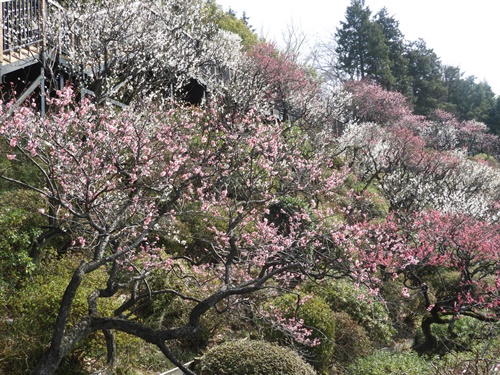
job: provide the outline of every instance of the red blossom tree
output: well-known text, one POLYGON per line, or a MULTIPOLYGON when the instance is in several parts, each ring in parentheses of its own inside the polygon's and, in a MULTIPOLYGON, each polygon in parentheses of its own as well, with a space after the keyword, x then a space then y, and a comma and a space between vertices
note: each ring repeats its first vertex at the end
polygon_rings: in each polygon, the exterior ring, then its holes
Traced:
POLYGON ((383 281, 400 278, 405 287, 402 292, 402 296, 407 298, 411 295, 420 296, 422 303, 429 313, 422 320, 422 329, 426 339, 415 349, 424 351, 436 349, 437 342, 430 328, 432 324, 448 324, 451 330, 456 320, 465 315, 483 321, 496 322, 500 320, 500 228, 498 224, 476 219, 464 213, 447 214, 434 210, 430 210, 413 214, 402 219, 391 213, 383 223, 367 223, 364 234, 357 239, 360 248, 358 263, 361 282, 366 282, 373 287, 383 281), (452 284, 449 277, 453 277, 452 284))

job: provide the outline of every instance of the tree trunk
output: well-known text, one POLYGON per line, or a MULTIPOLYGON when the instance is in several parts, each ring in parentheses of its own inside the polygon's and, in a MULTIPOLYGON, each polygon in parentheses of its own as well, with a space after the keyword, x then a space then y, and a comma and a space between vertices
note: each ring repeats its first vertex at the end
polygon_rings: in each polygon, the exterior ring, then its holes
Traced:
POLYGON ((84 338, 92 332, 91 325, 91 318, 88 316, 83 318, 69 330, 66 330, 71 307, 77 291, 82 281, 86 269, 86 265, 83 261, 77 269, 76 269, 70 282, 68 285, 62 298, 59 310, 54 327, 54 332, 50 346, 44 354, 34 371, 33 375, 50 375, 54 373, 58 367, 62 359, 67 355, 77 342, 84 338))
POLYGON ((103 332, 105 337, 107 350, 107 361, 106 366, 109 367, 114 367, 115 362, 116 358, 116 343, 114 334, 112 330, 104 330, 103 332))
POLYGON ((421 344, 416 345, 414 349, 419 353, 427 353, 436 350, 438 345, 436 338, 432 332, 431 325, 435 323, 439 323, 442 322, 440 319, 433 316, 423 317, 421 325, 424 336, 424 342, 420 343, 421 344))
POLYGON ((85 317, 78 323, 65 333, 63 337, 59 342, 59 344, 55 344, 53 340, 50 346, 41 358, 32 375, 51 375, 55 373, 61 361, 71 350, 78 342, 86 337, 95 330, 91 326, 91 317, 85 317))

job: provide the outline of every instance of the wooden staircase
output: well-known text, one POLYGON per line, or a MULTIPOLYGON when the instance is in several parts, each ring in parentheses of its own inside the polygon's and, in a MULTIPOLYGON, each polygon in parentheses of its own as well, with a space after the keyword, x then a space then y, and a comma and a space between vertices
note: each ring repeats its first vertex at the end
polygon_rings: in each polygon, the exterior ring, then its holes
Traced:
POLYGON ((0 76, 4 77, 4 75, 17 70, 33 65, 39 62, 40 51, 40 47, 37 45, 32 45, 30 46, 21 47, 13 51, 4 52, 1 56, 0 67, 0 76))

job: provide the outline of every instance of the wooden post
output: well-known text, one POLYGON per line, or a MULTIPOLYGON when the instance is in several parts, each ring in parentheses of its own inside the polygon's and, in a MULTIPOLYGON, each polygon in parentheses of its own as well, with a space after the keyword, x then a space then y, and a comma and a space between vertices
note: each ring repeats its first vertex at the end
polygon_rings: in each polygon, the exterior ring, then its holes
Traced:
POLYGON ((1 2, 0 7, 0 65, 3 65, 3 26, 4 28, 3 21, 3 14, 4 2, 1 2))
POLYGON ((40 17, 40 31, 42 35, 42 50, 45 48, 46 44, 46 17, 47 7, 46 0, 41 0, 40 9, 41 10, 40 17))
POLYGON ((45 0, 41 0, 41 14, 40 31, 42 34, 42 44, 40 47, 40 52, 41 71, 40 94, 40 110, 41 116, 45 116, 46 108, 45 73, 45 57, 46 35, 46 11, 47 13, 46 5, 47 5, 45 0))
POLYGON ((62 54, 62 13, 60 9, 55 9, 55 12, 57 12, 57 22, 58 20, 57 27, 57 32, 58 46, 57 48, 58 52, 58 56, 59 58, 62 54))
POLYGON ((44 68, 42 64, 41 69, 40 89, 40 113, 42 117, 45 116, 46 110, 46 100, 45 83, 44 68))

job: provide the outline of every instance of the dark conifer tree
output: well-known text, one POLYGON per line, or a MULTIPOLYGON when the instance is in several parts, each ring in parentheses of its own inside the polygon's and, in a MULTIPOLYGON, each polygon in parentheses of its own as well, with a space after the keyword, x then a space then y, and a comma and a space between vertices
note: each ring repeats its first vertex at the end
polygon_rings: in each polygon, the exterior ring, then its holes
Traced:
POLYGON ((386 44, 389 50, 389 57, 391 73, 394 78, 394 84, 390 87, 386 87, 386 89, 400 92, 406 95, 410 92, 410 86, 408 76, 408 60, 405 54, 405 45, 404 36, 399 28, 399 23, 393 16, 389 16, 388 10, 384 7, 376 14, 374 20, 381 30, 384 36, 386 44))
POLYGON ((371 20, 371 10, 365 6, 364 0, 352 0, 350 5, 346 11, 346 18, 337 29, 335 36, 337 43, 336 52, 338 56, 338 69, 344 72, 351 79, 363 79, 367 78, 379 82, 384 87, 389 88, 395 83, 390 69, 389 48, 385 42, 385 37, 379 25, 371 20))
POLYGON ((408 96, 411 101, 415 106, 415 113, 425 115, 429 114, 439 107, 439 105, 443 100, 446 94, 446 91, 442 77, 441 63, 439 58, 433 50, 428 48, 423 38, 414 42, 410 42, 407 46, 406 56, 409 62, 408 69, 411 90, 408 96))

